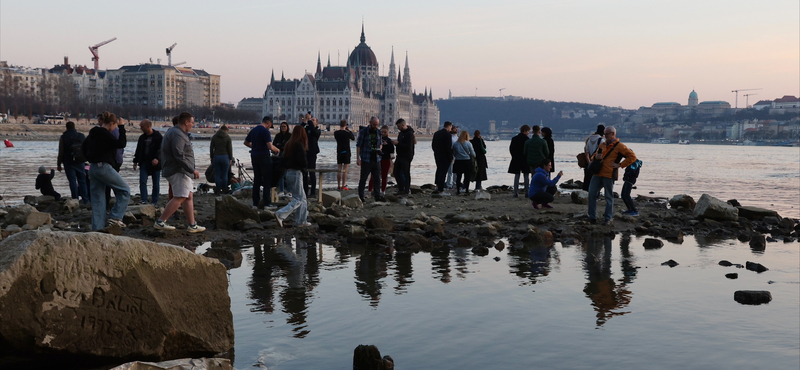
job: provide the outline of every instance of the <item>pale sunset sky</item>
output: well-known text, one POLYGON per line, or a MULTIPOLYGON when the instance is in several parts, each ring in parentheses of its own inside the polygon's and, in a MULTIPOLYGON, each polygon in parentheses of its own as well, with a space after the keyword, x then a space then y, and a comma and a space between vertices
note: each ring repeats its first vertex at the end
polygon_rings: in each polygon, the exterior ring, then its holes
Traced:
POLYGON ((800 0, 743 1, 739 0, 652 1, 630 0, 580 0, 516 1, 512 0, 346 1, 107 1, 1 0, 0 5, 0 59, 13 65, 52 68, 68 56, 71 64, 92 65, 89 46, 117 36, 117 40, 99 49, 101 70, 160 60, 167 65, 165 49, 176 42, 172 60, 221 76, 222 101, 234 103, 245 97, 262 97, 273 69, 277 77, 302 78, 304 71, 315 72, 318 51, 324 64, 344 65, 348 52, 358 45, 363 19, 367 43, 377 56, 382 75, 387 74, 392 48, 401 71, 407 51, 414 90, 421 93, 427 86, 437 98, 466 95, 495 96, 510 95, 549 100, 583 102, 633 109, 659 102, 687 103, 689 92, 696 90, 701 101, 722 100, 735 104, 734 89, 763 89, 739 93, 739 108, 745 105, 744 93, 752 93, 749 103, 800 94, 800 0))

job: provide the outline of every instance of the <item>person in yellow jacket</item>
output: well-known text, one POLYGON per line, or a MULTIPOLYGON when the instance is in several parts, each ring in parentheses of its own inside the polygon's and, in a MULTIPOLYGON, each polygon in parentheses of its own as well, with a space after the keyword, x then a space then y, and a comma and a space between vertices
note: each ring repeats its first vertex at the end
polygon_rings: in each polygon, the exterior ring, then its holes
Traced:
POLYGON ((605 142, 601 144, 591 160, 602 159, 602 167, 599 173, 593 175, 589 187, 589 194, 588 213, 589 221, 593 224, 597 222, 596 208, 597 198, 601 187, 604 191, 606 202, 603 225, 610 225, 613 217, 613 188, 614 182, 618 177, 619 168, 625 168, 637 160, 635 153, 631 150, 616 137, 616 130, 612 125, 604 129, 605 142))

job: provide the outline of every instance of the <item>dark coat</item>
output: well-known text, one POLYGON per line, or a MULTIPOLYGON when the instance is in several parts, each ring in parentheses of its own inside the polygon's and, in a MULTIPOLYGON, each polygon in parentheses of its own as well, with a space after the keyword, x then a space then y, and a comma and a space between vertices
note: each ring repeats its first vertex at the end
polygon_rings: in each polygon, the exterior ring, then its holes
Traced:
POLYGON ((473 181, 485 181, 488 179, 486 170, 488 167, 486 155, 485 150, 486 146, 484 140, 481 138, 475 137, 470 141, 473 147, 476 154, 477 168, 477 172, 474 176, 473 181))
POLYGON ((142 134, 138 139, 133 161, 135 163, 142 167, 146 168, 148 173, 152 174, 154 172, 161 170, 160 155, 163 137, 159 131, 153 130, 153 134, 149 135, 142 134), (152 159, 158 159, 159 163, 153 167, 152 163, 152 159))
POLYGON ((444 129, 442 129, 434 133, 432 140, 432 149, 437 162, 446 160, 448 161, 452 160, 453 156, 452 151, 452 136, 450 132, 444 129))
POLYGON ((524 146, 528 138, 525 134, 521 133, 512 138, 509 148, 509 151, 511 155, 511 159, 507 173, 519 173, 529 173, 531 172, 524 154, 524 146))
POLYGON ((551 136, 546 138, 544 138, 547 144, 549 150, 549 154, 548 158, 552 164, 550 172, 555 173, 554 149, 554 142, 551 136))

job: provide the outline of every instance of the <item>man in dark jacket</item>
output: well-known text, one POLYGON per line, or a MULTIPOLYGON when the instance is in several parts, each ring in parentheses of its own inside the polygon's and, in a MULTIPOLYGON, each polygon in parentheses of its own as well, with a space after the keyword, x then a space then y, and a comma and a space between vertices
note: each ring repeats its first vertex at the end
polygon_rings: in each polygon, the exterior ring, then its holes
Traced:
POLYGON ((394 176, 397 180, 398 186, 398 195, 410 195, 410 165, 413 159, 416 141, 413 128, 409 127, 404 119, 400 119, 395 123, 399 131, 397 139, 393 143, 396 147, 396 158, 394 166, 394 176))
POLYGON ((528 164, 531 169, 534 169, 538 167, 544 159, 548 158, 549 154, 549 149, 546 141, 539 136, 540 132, 540 128, 537 124, 532 127, 532 137, 525 143, 524 150, 525 157, 528 164))
POLYGON ((69 184, 72 199, 79 199, 80 195, 81 202, 85 204, 89 202, 88 189, 86 182, 85 169, 85 162, 81 159, 85 159, 80 151, 80 146, 85 139, 84 134, 78 132, 75 128, 75 123, 71 121, 66 123, 66 131, 60 136, 57 163, 58 172, 62 171, 62 165, 69 184))
POLYGON ((511 159, 508 170, 508 173, 514 173, 513 197, 518 197, 518 189, 520 174, 522 174, 524 179, 524 187, 523 192, 528 192, 530 167, 528 164, 524 154, 524 148, 525 144, 529 138, 530 128, 527 124, 520 127, 520 133, 512 138, 509 148, 511 159))
POLYGON ((444 192, 446 177, 449 168, 453 158, 452 151, 452 139, 451 132, 452 122, 446 121, 443 128, 434 134, 432 140, 432 149, 434 153, 436 166, 435 183, 437 187, 435 194, 450 195, 444 192))
POLYGON ((160 191, 161 164, 159 160, 162 141, 162 134, 152 128, 152 122, 147 119, 141 121, 139 125, 143 134, 139 136, 133 160, 133 168, 135 172, 139 166, 139 183, 141 200, 140 204, 148 204, 147 180, 151 176, 153 185, 150 198, 152 205, 157 205, 160 191))
POLYGON ((379 119, 374 116, 370 118, 369 125, 361 129, 358 136, 356 144, 357 154, 357 164, 361 169, 358 190, 359 197, 363 203, 365 199, 365 194, 366 182, 369 176, 372 176, 373 184, 373 194, 375 201, 385 201, 384 197, 380 194, 381 188, 381 172, 380 163, 382 159, 382 146, 380 130, 378 129, 379 123, 379 119))
MULTIPOLYGON (((311 116, 310 111, 306 116, 307 121, 304 124, 308 139, 308 149, 307 154, 308 160, 307 169, 310 170, 316 169, 316 164, 317 156, 320 151, 318 143, 321 133, 317 119, 311 116)), ((313 197, 316 192, 316 173, 314 172, 308 171, 304 173, 304 190, 309 198, 313 197)))
POLYGON ((280 150, 273 145, 270 130, 274 121, 270 115, 263 117, 261 125, 256 126, 249 132, 244 141, 244 145, 251 148, 251 160, 253 167, 253 187, 252 194, 253 206, 260 209, 267 207, 272 207, 271 202, 272 176, 272 165, 271 152, 280 154, 280 150), (260 197, 263 186, 263 207, 260 197))

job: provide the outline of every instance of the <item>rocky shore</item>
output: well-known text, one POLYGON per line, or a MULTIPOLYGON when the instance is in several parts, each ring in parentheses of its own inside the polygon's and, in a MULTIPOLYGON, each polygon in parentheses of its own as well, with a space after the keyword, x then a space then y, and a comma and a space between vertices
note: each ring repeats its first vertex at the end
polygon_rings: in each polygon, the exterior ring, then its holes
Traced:
MULTIPOLYGON (((392 195, 396 191, 387 188, 387 202, 375 202, 369 198, 362 205, 354 191, 326 191, 323 197, 324 205, 314 200, 309 202, 309 227, 293 227, 291 216, 282 229, 276 222, 273 213, 278 208, 258 211, 249 206, 250 196, 247 189, 232 196, 216 197, 212 194, 195 194, 196 219, 209 230, 200 234, 190 234, 185 230, 184 219, 168 221, 179 228, 174 231, 159 231, 151 226, 163 208, 137 204, 139 198, 133 197, 124 221, 129 227, 120 229, 115 227, 104 231, 114 234, 183 246, 190 250, 207 241, 240 246, 269 238, 293 236, 331 245, 363 244, 405 251, 425 250, 458 246, 475 248, 476 254, 486 247, 494 247, 499 239, 507 239, 512 247, 526 243, 552 243, 579 244, 589 238, 622 233, 651 236, 681 243, 686 236, 709 240, 732 239, 747 240, 754 249, 765 248, 768 242, 794 242, 800 232, 798 220, 780 217, 775 211, 740 205, 737 200, 721 201, 706 194, 697 201, 686 195, 677 195, 670 199, 639 196, 636 201, 640 211, 640 217, 622 216, 623 202, 615 200, 615 216, 612 226, 592 225, 586 216, 587 193, 577 190, 557 197, 551 209, 535 210, 526 198, 514 198, 508 186, 498 186, 466 196, 443 196, 432 194, 432 185, 412 186, 412 195, 403 198, 392 195)), ((3 237, 23 230, 44 229, 71 231, 89 231, 91 210, 73 200, 54 201, 50 198, 28 196, 24 205, 0 210, 3 237)), ((600 200, 597 207, 601 213, 605 202, 600 200)), ((280 207, 289 200, 281 199, 276 205, 280 207)), ((570 180, 562 186, 570 187, 570 180)))

